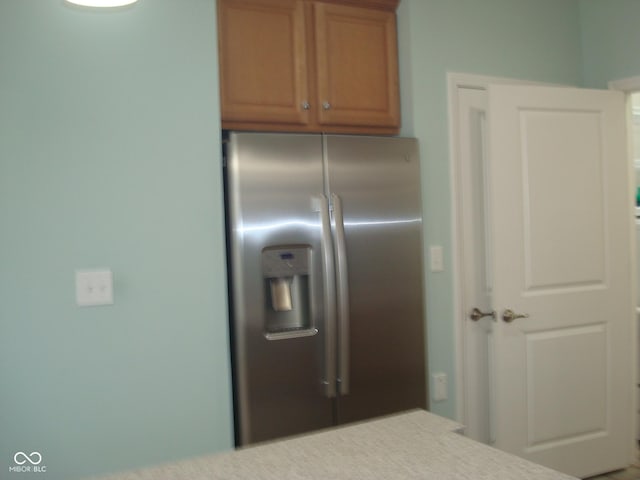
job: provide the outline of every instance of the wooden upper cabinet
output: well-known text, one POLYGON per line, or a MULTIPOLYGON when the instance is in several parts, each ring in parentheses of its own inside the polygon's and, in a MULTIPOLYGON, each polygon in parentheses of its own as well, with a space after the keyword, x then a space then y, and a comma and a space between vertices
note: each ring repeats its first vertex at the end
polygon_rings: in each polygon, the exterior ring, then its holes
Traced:
POLYGON ((218 4, 221 106, 223 121, 268 122, 303 125, 308 123, 309 112, 304 108, 308 98, 308 72, 306 48, 306 25, 304 4, 297 0, 220 0, 218 4))
POLYGON ((368 125, 386 127, 398 127, 400 122, 396 22, 394 12, 351 7, 339 5, 318 3, 315 8, 316 59, 317 65, 317 103, 320 107, 318 121, 324 125, 368 125))
POLYGON ((395 8, 399 0, 218 0, 218 18, 222 128, 244 130, 393 134, 398 132, 400 121, 395 8))

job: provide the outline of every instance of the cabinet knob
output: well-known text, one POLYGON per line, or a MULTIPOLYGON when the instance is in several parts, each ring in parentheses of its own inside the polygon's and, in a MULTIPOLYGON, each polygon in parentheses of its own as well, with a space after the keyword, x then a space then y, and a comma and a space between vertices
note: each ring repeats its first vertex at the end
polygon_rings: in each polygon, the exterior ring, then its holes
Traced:
POLYGON ((324 101, 322 105, 322 106, 324 110, 328 110, 331 109, 331 105, 328 101, 324 101))
POLYGON ((304 110, 308 110, 310 109, 310 105, 308 101, 303 101, 301 105, 303 109, 304 110))

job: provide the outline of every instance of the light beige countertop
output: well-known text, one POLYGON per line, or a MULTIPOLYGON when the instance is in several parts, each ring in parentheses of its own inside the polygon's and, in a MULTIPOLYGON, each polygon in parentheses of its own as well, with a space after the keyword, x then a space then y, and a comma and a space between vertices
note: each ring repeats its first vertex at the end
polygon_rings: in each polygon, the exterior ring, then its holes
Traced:
POLYGON ((493 479, 526 480, 530 479, 569 480, 574 478, 535 464, 459 435, 460 425, 422 410, 409 412, 245 448, 238 450, 105 477, 100 480, 367 480, 422 479, 445 480, 449 479, 472 480, 493 479))

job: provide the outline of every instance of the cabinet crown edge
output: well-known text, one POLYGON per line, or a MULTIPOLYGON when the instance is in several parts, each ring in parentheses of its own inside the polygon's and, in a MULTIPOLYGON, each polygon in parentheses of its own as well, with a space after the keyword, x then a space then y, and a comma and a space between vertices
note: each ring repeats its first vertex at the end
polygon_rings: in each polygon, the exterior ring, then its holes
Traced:
POLYGON ((356 7, 377 9, 395 12, 401 0, 305 0, 308 1, 312 1, 316 3, 325 3, 356 7))

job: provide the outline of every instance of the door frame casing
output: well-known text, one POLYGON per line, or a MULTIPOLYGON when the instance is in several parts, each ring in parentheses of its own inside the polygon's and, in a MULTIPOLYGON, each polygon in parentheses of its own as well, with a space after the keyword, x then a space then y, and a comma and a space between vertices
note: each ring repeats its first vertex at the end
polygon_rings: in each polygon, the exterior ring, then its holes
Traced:
POLYGON ((638 92, 640 92, 640 76, 635 76, 622 79, 614 80, 608 82, 609 89, 614 90, 618 90, 624 92, 628 94, 638 92))
MULTIPOLYGON (((640 76, 633 76, 608 82, 608 89, 623 92, 626 96, 627 120, 627 141, 629 177, 629 192, 634 192, 636 188, 634 165, 634 152, 635 148, 633 130, 631 119, 632 115, 631 95, 634 93, 640 93, 640 76)), ((640 327, 638 320, 640 316, 640 298, 635 297, 638 291, 639 273, 636 269, 632 269, 632 290, 635 294, 634 297, 636 316, 636 320, 632 325, 632 338, 639 339, 634 343, 633 354, 633 358, 639 360, 632 364, 633 377, 640 388, 640 336, 639 338, 640 327)), ((640 392, 638 388, 634 388, 634 403, 636 415, 633 416, 633 430, 640 442, 640 392)), ((640 253, 633 248, 630 253, 631 261, 631 265, 637 265, 637 257, 640 253)), ((634 238, 637 234, 637 228, 632 228, 631 233, 634 238)), ((631 238, 632 245, 637 245, 637 239, 631 238)), ((632 459, 636 458, 635 447, 632 451, 632 459)), ((633 197, 629 199, 633 203, 633 197)))
MULTIPOLYGON (((452 241, 452 260, 454 331, 456 400, 455 408, 456 420, 463 425, 467 423, 465 408, 468 392, 466 387, 465 366, 465 337, 464 320, 466 316, 463 311, 464 301, 464 292, 463 287, 464 273, 461 252, 463 246, 462 237, 462 205, 461 176, 462 172, 459 123, 460 122, 458 89, 463 88, 486 90, 490 84, 537 85, 579 87, 574 85, 562 85, 516 79, 455 72, 447 72, 448 93, 450 186, 452 211, 451 235, 452 241)), ((640 92, 640 76, 635 76, 608 82, 609 89, 622 91, 628 95, 635 92, 640 92)), ((634 184, 632 136, 628 134, 628 165, 630 170, 629 179, 630 185, 634 184)), ((640 362, 633 362, 633 379, 640 381, 640 362)), ((636 292, 640 274, 634 270, 632 277, 632 291, 636 292)), ((640 436, 640 416, 634 416, 632 420, 635 425, 634 431, 640 436)), ((630 441, 629 459, 633 461, 637 454, 634 444, 630 441)), ((638 338, 640 327, 637 321, 632 324, 633 338, 638 338)), ((640 408, 640 392, 634 391, 635 405, 640 408)), ((634 342, 634 358, 639 358, 640 346, 634 342)), ((632 264, 636 264, 637 253, 634 249, 630 252, 632 264)), ((628 122, 628 132, 631 132, 630 115, 629 109, 628 122)), ((635 227, 631 234, 635 236, 635 227)), ((632 108, 628 101, 628 109, 632 108)), ((628 192, 635 191, 631 187, 628 192)), ((640 302, 638 297, 636 305, 640 302)), ((640 313, 640 307, 636 310, 640 313)))

